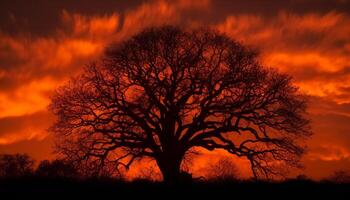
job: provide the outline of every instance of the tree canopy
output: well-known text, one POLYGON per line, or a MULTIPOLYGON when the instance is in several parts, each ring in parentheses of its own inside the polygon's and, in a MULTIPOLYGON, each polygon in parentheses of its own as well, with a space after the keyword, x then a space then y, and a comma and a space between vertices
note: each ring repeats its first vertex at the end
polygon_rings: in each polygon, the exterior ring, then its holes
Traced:
POLYGON ((290 76, 262 65, 256 52, 223 34, 210 29, 185 30, 177 27, 167 26, 147 29, 123 42, 110 45, 101 59, 87 66, 82 74, 58 89, 52 98, 51 111, 57 116, 57 120, 50 129, 57 137, 58 150, 73 161, 95 169, 102 169, 106 167, 117 172, 120 166, 129 167, 135 160, 147 157, 156 160, 165 181, 175 181, 181 177, 180 165, 187 152, 194 148, 203 148, 210 151, 218 149, 226 150, 230 154, 249 159, 254 177, 264 177, 280 174, 283 165, 297 166, 304 149, 298 141, 310 135, 309 122, 305 117, 306 99, 293 84, 290 76))

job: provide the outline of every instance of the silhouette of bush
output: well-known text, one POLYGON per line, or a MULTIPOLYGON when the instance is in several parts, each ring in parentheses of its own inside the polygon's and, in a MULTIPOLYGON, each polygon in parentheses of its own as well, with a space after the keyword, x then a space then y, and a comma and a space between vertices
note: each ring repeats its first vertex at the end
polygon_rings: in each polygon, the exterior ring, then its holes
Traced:
POLYGON ((348 171, 342 170, 338 170, 340 171, 335 171, 334 174, 329 177, 328 180, 329 181, 340 184, 345 183, 350 183, 350 173, 348 171))
POLYGON ((74 166, 70 163, 66 161, 57 159, 52 161, 45 160, 41 161, 37 168, 35 172, 36 175, 40 177, 55 178, 71 178, 78 177, 78 173, 74 166))
POLYGON ((3 154, 1 155, 0 156, 0 177, 5 178, 20 178, 18 177, 28 176, 32 175, 33 169, 34 161, 31 157, 26 154, 16 154, 12 155, 10 154, 3 154))

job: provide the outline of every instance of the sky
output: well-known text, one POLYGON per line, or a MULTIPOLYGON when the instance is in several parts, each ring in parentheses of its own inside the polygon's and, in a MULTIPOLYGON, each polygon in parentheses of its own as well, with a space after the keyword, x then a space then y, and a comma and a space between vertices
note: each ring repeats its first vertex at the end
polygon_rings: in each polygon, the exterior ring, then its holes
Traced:
MULTIPOLYGON (((302 161, 305 168, 300 172, 315 179, 323 178, 338 170, 350 170, 350 0, 252 0, 248 1, 244 0, 149 0, 113 0, 1 0, 0 5, 0 153, 27 153, 37 160, 54 159, 54 138, 47 130, 55 118, 47 110, 52 92, 70 78, 79 73, 85 65, 98 59, 106 46, 112 42, 120 42, 150 26, 173 25, 184 27, 194 27, 209 26, 260 52, 261 62, 266 66, 275 68, 292 76, 295 84, 309 97, 308 113, 314 135, 307 141, 308 150, 302 161)), ((215 154, 211 153, 206 156, 214 158, 215 154)), ((206 166, 204 161, 198 168, 206 166)))

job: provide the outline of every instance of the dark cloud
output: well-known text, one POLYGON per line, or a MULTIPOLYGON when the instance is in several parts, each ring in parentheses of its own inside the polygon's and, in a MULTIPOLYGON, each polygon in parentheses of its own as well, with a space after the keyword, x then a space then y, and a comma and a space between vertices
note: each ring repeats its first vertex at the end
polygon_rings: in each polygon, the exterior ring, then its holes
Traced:
POLYGON ((335 100, 331 98, 326 96, 326 97, 309 96, 308 98, 309 102, 309 110, 317 116, 318 115, 324 113, 322 114, 335 113, 342 114, 350 117, 350 103, 338 103, 334 101, 335 100))
POLYGON ((304 171, 299 172, 304 173, 313 178, 320 179, 328 177, 335 171, 349 169, 350 165, 350 103, 337 103, 327 97, 309 97, 309 108, 308 110, 312 128, 313 135, 310 140, 307 141, 308 151, 302 160, 305 167, 304 171))
POLYGON ((100 1, 98 0, 53 0, 49 1, 45 0, 2 0, 0 3, 0 30, 10 34, 21 34, 26 33, 35 36, 51 36, 61 24, 60 16, 63 10, 74 13, 91 16, 92 15, 103 15, 110 14, 114 12, 120 12, 132 9, 146 1, 144 0, 121 1, 109 0, 100 1))
POLYGON ((53 142, 53 136, 50 135, 42 139, 21 140, 17 142, 9 144, 0 144, 0 154, 10 154, 21 153, 25 153, 31 156, 37 161, 39 161, 45 159, 51 159, 55 158, 53 142))
POLYGON ((312 143, 318 143, 315 141, 321 142, 325 144, 335 144, 343 147, 350 151, 350 126, 349 128, 350 120, 350 116, 349 116, 342 114, 336 114, 330 113, 332 114, 319 114, 315 116, 312 117, 312 123, 315 135, 314 135, 312 139, 312 143))
MULTIPOLYGON (((98 0, 54 0, 50 1, 44 0, 2 0, 0 3, 0 30, 12 34, 19 34, 26 32, 34 36, 48 36, 56 31, 57 26, 61 25, 60 16, 63 10, 73 13, 90 16, 95 15, 107 15, 115 12, 122 13, 134 9, 143 4, 155 2, 152 0, 138 0, 124 1, 106 0, 102 1, 98 0)), ((338 0, 334 1, 324 0, 287 0, 283 1, 277 0, 252 0, 248 1, 242 0, 221 0, 219 1, 212 1, 210 11, 206 13, 200 12, 192 12, 185 14, 189 17, 206 21, 210 23, 216 23, 225 19, 227 15, 252 14, 274 18, 280 12, 285 11, 300 14, 304 14, 309 12, 326 13, 331 11, 349 13, 350 11, 350 2, 346 0, 338 0)), ((169 0, 164 2, 173 2, 169 0)))
POLYGON ((315 179, 325 179, 332 176, 333 175, 335 171, 343 170, 348 171, 349 168, 350 170, 350 158, 342 158, 344 159, 334 160, 313 159, 304 159, 303 163, 304 161, 305 168, 303 172, 306 175, 315 179))
MULTIPOLYGON (((316 62, 314 66, 293 66, 289 67, 289 72, 296 80, 301 81, 316 81, 314 80, 321 81, 341 81, 348 80, 350 77, 350 67, 346 66, 341 69, 334 71, 327 71, 323 69, 322 69, 316 62)), ((347 87, 340 87, 341 92, 345 92, 349 91, 347 87)))
MULTIPOLYGON (((0 118, 0 152, 6 145, 11 144, 22 141, 39 141, 45 139, 48 135, 46 130, 53 120, 53 116, 49 113, 45 111, 41 111, 36 113, 14 117, 6 117, 0 118)), ((37 148, 41 147, 34 147, 37 148)))
MULTIPOLYGON (((87 64, 91 63, 100 56, 105 46, 112 42, 122 40, 130 36, 145 27, 155 25, 159 25, 169 23, 176 24, 180 24, 187 20, 186 16, 197 12, 204 9, 206 5, 206 1, 175 1, 171 4, 166 1, 152 1, 148 4, 142 1, 135 1, 135 6, 138 2, 139 7, 133 9, 132 5, 121 3, 122 9, 119 14, 118 9, 110 12, 92 13, 83 11, 85 7, 74 9, 76 4, 69 4, 67 1, 59 2, 54 1, 53 5, 50 4, 50 8, 60 10, 62 5, 66 5, 68 9, 64 9, 59 12, 54 12, 59 21, 52 22, 55 27, 49 35, 45 36, 39 34, 34 36, 36 30, 19 30, 22 34, 1 33, 1 25, 0 28, 0 38, 2 42, 0 44, 0 90, 9 94, 25 84, 40 80, 48 77, 58 82, 63 81, 70 77, 75 75, 87 64)), ((98 0, 96 9, 108 5, 113 8, 114 4, 100 4, 98 0)), ((92 2, 90 6, 94 6, 94 1, 83 1, 87 4, 92 2)), ((42 6, 49 4, 46 0, 42 6)), ((38 22, 40 25, 44 22, 38 22)), ((24 4, 32 2, 29 1, 24 4)))
POLYGON ((0 137, 4 135, 8 135, 15 134, 22 131, 30 132, 31 130, 35 131, 42 128, 46 126, 48 121, 52 121, 53 117, 51 114, 45 111, 40 111, 42 112, 39 112, 27 115, 24 115, 16 117, 14 116, 10 117, 6 117, 0 118, 0 137))
POLYGON ((326 158, 331 156, 338 157, 333 160, 338 160, 343 157, 350 157, 350 103, 337 103, 331 100, 326 97, 309 97, 309 113, 311 120, 312 130, 314 134, 309 142, 310 151, 309 154, 314 155, 320 155, 315 159, 322 159, 322 157, 331 161, 332 159, 326 158))
POLYGON ((236 13, 240 14, 243 13, 249 13, 262 15, 263 14, 275 14, 281 11, 289 11, 295 13, 302 14, 308 12, 316 12, 325 13, 331 11, 350 11, 350 1, 341 1, 333 0, 335 1, 323 0, 286 0, 282 1, 278 0, 263 0, 265 1, 257 0, 252 0, 248 1, 240 0, 221 0, 223 1, 218 1, 213 5, 223 9, 227 12, 236 13))

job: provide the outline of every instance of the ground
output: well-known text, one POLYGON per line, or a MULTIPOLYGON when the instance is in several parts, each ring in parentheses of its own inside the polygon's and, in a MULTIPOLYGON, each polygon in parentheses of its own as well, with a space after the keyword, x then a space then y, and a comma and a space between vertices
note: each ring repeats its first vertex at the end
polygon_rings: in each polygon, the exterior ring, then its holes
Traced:
POLYGON ((147 199, 166 199, 177 198, 181 199, 194 197, 195 199, 213 197, 212 199, 234 199, 237 197, 245 197, 248 199, 255 198, 284 199, 288 198, 303 199, 308 197, 313 198, 319 196, 334 199, 347 199, 350 195, 350 184, 339 184, 327 182, 317 182, 302 180, 294 180, 277 183, 277 182, 236 181, 204 182, 195 182, 183 185, 171 186, 156 182, 152 182, 145 180, 139 180, 131 182, 126 182, 110 179, 69 180, 65 179, 21 178, 22 179, 0 180, 0 198, 5 196, 9 199, 15 197, 21 197, 41 199, 42 198, 48 199, 68 197, 79 197, 80 200, 84 197, 102 199, 100 198, 110 196, 117 197, 130 198, 137 197, 147 199))

